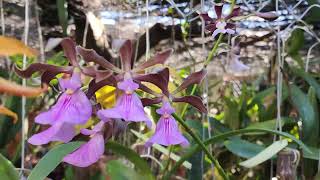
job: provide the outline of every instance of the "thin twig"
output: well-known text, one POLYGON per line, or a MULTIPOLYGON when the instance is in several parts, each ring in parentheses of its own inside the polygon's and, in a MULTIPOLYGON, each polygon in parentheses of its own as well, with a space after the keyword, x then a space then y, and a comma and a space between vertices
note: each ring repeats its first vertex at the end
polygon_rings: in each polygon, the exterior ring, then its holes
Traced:
MULTIPOLYGON (((22 178, 23 177, 25 152, 25 140, 27 135, 28 129, 28 122, 25 118, 26 112, 26 97, 23 96, 22 98, 21 117, 22 126, 21 127, 22 134, 21 145, 21 170, 20 174, 22 178)), ((27 45, 28 45, 29 24, 29 0, 25 0, 25 15, 24 34, 24 44, 27 45)), ((27 68, 26 67, 27 62, 27 58, 25 54, 23 57, 23 69, 27 68)), ((22 81, 22 85, 25 86, 26 86, 26 79, 23 79, 22 81)))

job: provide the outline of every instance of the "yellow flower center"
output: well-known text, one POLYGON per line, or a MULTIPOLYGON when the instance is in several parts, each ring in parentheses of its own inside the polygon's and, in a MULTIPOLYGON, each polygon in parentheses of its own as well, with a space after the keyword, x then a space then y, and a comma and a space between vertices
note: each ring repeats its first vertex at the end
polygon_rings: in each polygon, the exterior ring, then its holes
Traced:
POLYGON ((75 92, 71 89, 67 89, 66 92, 66 94, 70 95, 74 93, 75 92))

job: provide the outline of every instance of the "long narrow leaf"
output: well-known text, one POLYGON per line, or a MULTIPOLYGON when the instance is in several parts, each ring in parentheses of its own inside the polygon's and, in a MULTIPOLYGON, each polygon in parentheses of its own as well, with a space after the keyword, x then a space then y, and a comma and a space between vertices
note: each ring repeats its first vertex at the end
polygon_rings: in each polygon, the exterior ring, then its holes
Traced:
POLYGON ((113 153, 119 154, 123 156, 134 164, 141 174, 150 179, 154 179, 150 168, 146 161, 141 158, 136 152, 129 148, 117 143, 112 141, 108 141, 106 144, 106 149, 108 150, 112 150, 113 153))
POLYGON ((18 180, 20 179, 18 173, 15 169, 15 168, 9 160, 5 158, 1 153, 0 156, 0 179, 3 180, 18 180))
POLYGON ((31 172, 28 178, 28 180, 39 180, 44 179, 60 164, 65 156, 80 147, 83 142, 71 142, 69 143, 60 145, 52 149, 42 158, 31 172))
POLYGON ((277 141, 273 143, 265 149, 255 156, 247 160, 240 163, 240 165, 245 167, 247 168, 251 168, 262 163, 267 160, 270 159, 280 151, 288 145, 288 141, 285 139, 283 140, 277 141))

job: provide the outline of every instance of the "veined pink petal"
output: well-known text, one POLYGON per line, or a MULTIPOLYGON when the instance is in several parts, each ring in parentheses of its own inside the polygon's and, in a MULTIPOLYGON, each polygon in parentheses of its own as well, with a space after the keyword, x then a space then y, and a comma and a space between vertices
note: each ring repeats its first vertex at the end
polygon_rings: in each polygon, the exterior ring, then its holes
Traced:
POLYGON ((149 147, 153 145, 154 143, 166 146, 179 144, 184 147, 189 145, 189 143, 187 139, 182 135, 178 128, 178 126, 175 120, 172 116, 167 117, 162 116, 158 122, 157 125, 156 130, 153 136, 146 142, 145 146, 149 147))
POLYGON ((101 133, 97 133, 85 144, 83 144, 80 148, 68 155, 64 157, 63 161, 78 167, 85 167, 89 166, 94 163, 97 162, 104 152, 104 139, 101 133))
POLYGON ((61 121, 70 123, 75 124, 84 124, 91 117, 92 111, 92 107, 90 102, 86 95, 80 90, 77 90, 77 91, 70 95, 66 93, 63 93, 59 98, 56 104, 49 110, 40 114, 35 118, 35 122, 39 123, 40 124, 54 124, 57 122, 61 122, 61 121))
POLYGON ((172 107, 171 106, 169 102, 167 101, 163 102, 163 103, 162 107, 156 110, 157 113, 161 115, 167 114, 171 114, 175 112, 174 108, 172 107))
POLYGON ((140 87, 139 86, 137 83, 135 83, 130 77, 129 79, 125 79, 124 81, 118 83, 117 87, 125 92, 128 91, 132 92, 140 87))
POLYGON ((118 98, 118 101, 114 108, 102 110, 98 111, 98 117, 102 120, 110 118, 121 118, 127 121, 142 122, 142 121, 146 122, 148 127, 151 127, 152 123, 145 113, 144 110, 142 103, 138 96, 134 93, 132 94, 124 94, 118 98))
POLYGON ((81 87, 81 83, 80 72, 76 72, 74 71, 70 79, 64 79, 60 78, 59 80, 59 84, 63 91, 69 89, 73 90, 74 91, 75 91, 81 87))
POLYGON ((141 100, 139 98, 134 92, 139 86, 138 84, 133 82, 132 78, 128 78, 123 81, 118 83, 118 88, 124 91, 123 95, 121 95, 118 99, 116 104, 115 107, 109 109, 103 110, 98 111, 97 115, 101 120, 105 121, 109 118, 121 118, 127 121, 142 122, 142 121, 146 122, 148 127, 151 127, 152 124, 150 119, 146 116, 141 100))
POLYGON ((91 135, 99 132, 102 131, 104 124, 103 120, 102 122, 101 120, 100 122, 96 124, 92 130, 86 129, 82 129, 80 130, 81 134, 87 135, 91 135))
POLYGON ((56 141, 69 142, 75 135, 75 130, 73 125, 72 124, 64 123, 57 123, 55 124, 46 130, 34 135, 28 139, 29 144, 38 145, 46 144, 52 141, 56 141))

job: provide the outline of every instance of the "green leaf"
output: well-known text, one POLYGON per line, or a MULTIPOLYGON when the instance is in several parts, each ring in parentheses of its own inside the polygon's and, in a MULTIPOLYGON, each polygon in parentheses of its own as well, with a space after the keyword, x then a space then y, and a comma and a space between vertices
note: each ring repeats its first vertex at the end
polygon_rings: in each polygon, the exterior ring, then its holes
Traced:
POLYGON ((106 144, 106 149, 111 150, 112 150, 113 153, 118 154, 123 156, 134 164, 138 171, 140 173, 149 179, 154 179, 150 167, 146 162, 146 161, 141 158, 136 152, 129 148, 117 143, 112 141, 108 141, 106 144))
POLYGON ((9 160, 5 158, 1 153, 0 155, 0 179, 3 180, 18 180, 20 179, 19 176, 18 172, 15 169, 15 168, 9 160))
POLYGON ((62 161, 65 156, 80 147, 83 143, 84 142, 71 142, 66 144, 62 144, 52 149, 42 158, 31 172, 28 178, 28 180, 38 180, 45 179, 62 161))
POLYGON ((310 144, 315 146, 315 145, 319 144, 316 142, 318 141, 319 133, 319 118, 318 103, 316 97, 316 93, 314 88, 312 87, 310 87, 308 93, 308 97, 311 104, 313 108, 314 114, 314 120, 312 133, 309 134, 313 134, 310 137, 310 143, 308 145, 310 144))
POLYGON ((290 67, 291 71, 293 74, 302 78, 311 86, 316 90, 316 93, 319 100, 320 100, 320 85, 316 79, 314 78, 308 73, 301 69, 296 68, 292 67, 290 67))
POLYGON ((238 107, 238 103, 229 98, 225 97, 224 99, 225 103, 225 121, 229 126, 230 127, 234 130, 234 129, 238 129, 240 126, 239 116, 238 107))
POLYGON ((225 141, 224 144, 227 149, 234 154, 240 157, 246 158, 250 158, 256 155, 264 149, 265 147, 261 145, 255 144, 245 140, 239 139, 233 139, 231 140, 225 141))
POLYGON ((137 172, 133 169, 129 167, 124 164, 119 160, 111 160, 106 164, 106 168, 107 174, 112 180, 145 180, 146 178, 139 173, 137 172))
POLYGON ((287 51, 290 56, 298 63, 300 67, 304 67, 304 65, 301 56, 299 54, 299 50, 303 47, 304 43, 304 31, 301 29, 295 29, 291 34, 291 35, 287 42, 287 51))
MULTIPOLYGON (((196 179, 202 179, 203 174, 204 170, 203 169, 204 165, 203 164, 204 156, 202 152, 199 152, 194 154, 189 158, 189 162, 193 165, 191 170, 188 170, 188 178, 189 180, 196 179)), ((203 131, 203 126, 201 122, 200 121, 188 120, 187 119, 186 123, 200 138, 204 139, 202 131, 203 131)), ((190 142, 191 145, 196 145, 196 143, 195 141, 191 139, 190 142)))
POLYGON ((276 141, 265 149, 255 156, 247 160, 240 163, 239 164, 247 168, 251 168, 262 163, 263 162, 271 158, 288 145, 288 142, 285 138, 284 140, 276 141))
MULTIPOLYGON (((220 142, 225 139, 233 137, 238 135, 256 132, 266 132, 272 134, 278 135, 292 140, 297 144, 304 150, 311 153, 311 152, 307 146, 301 141, 297 139, 292 135, 285 132, 275 131, 277 130, 261 129, 254 129, 248 128, 250 129, 245 128, 247 129, 242 129, 231 131, 226 132, 222 134, 219 134, 210 138, 205 141, 204 142, 205 145, 214 144, 220 142)), ((201 151, 200 145, 196 145, 198 146, 193 147, 183 156, 181 158, 165 176, 164 179, 169 179, 170 177, 178 168, 184 161, 190 157, 195 153, 201 151)))
POLYGON ((303 157, 308 159, 319 160, 320 158, 320 149, 319 149, 315 147, 308 146, 308 147, 310 150, 310 152, 303 150, 303 157))
POLYGON ((302 131, 303 135, 302 140, 305 142, 311 142, 313 138, 313 133, 312 133, 314 128, 317 123, 316 121, 315 123, 315 113, 312 105, 307 95, 302 92, 302 90, 292 83, 290 86, 291 98, 293 105, 298 111, 299 114, 302 120, 302 131))
POLYGON ((67 3, 65 0, 57 0, 58 15, 60 24, 63 30, 63 34, 66 35, 67 35, 68 18, 67 3))
MULTIPOLYGON (((274 119, 272 120, 265 121, 261 122, 258 122, 250 124, 247 128, 260 128, 271 129, 269 130, 275 129, 276 124, 276 120, 274 119)), ((294 120, 292 118, 288 117, 282 117, 281 122, 282 126, 283 126, 287 123, 294 123, 294 120)))
POLYGON ((274 94, 275 94, 276 87, 275 89, 275 87, 271 87, 269 88, 264 90, 254 95, 254 97, 253 97, 251 102, 250 103, 249 105, 248 103, 248 109, 251 109, 255 104, 262 103, 266 97, 271 95, 274 94))

